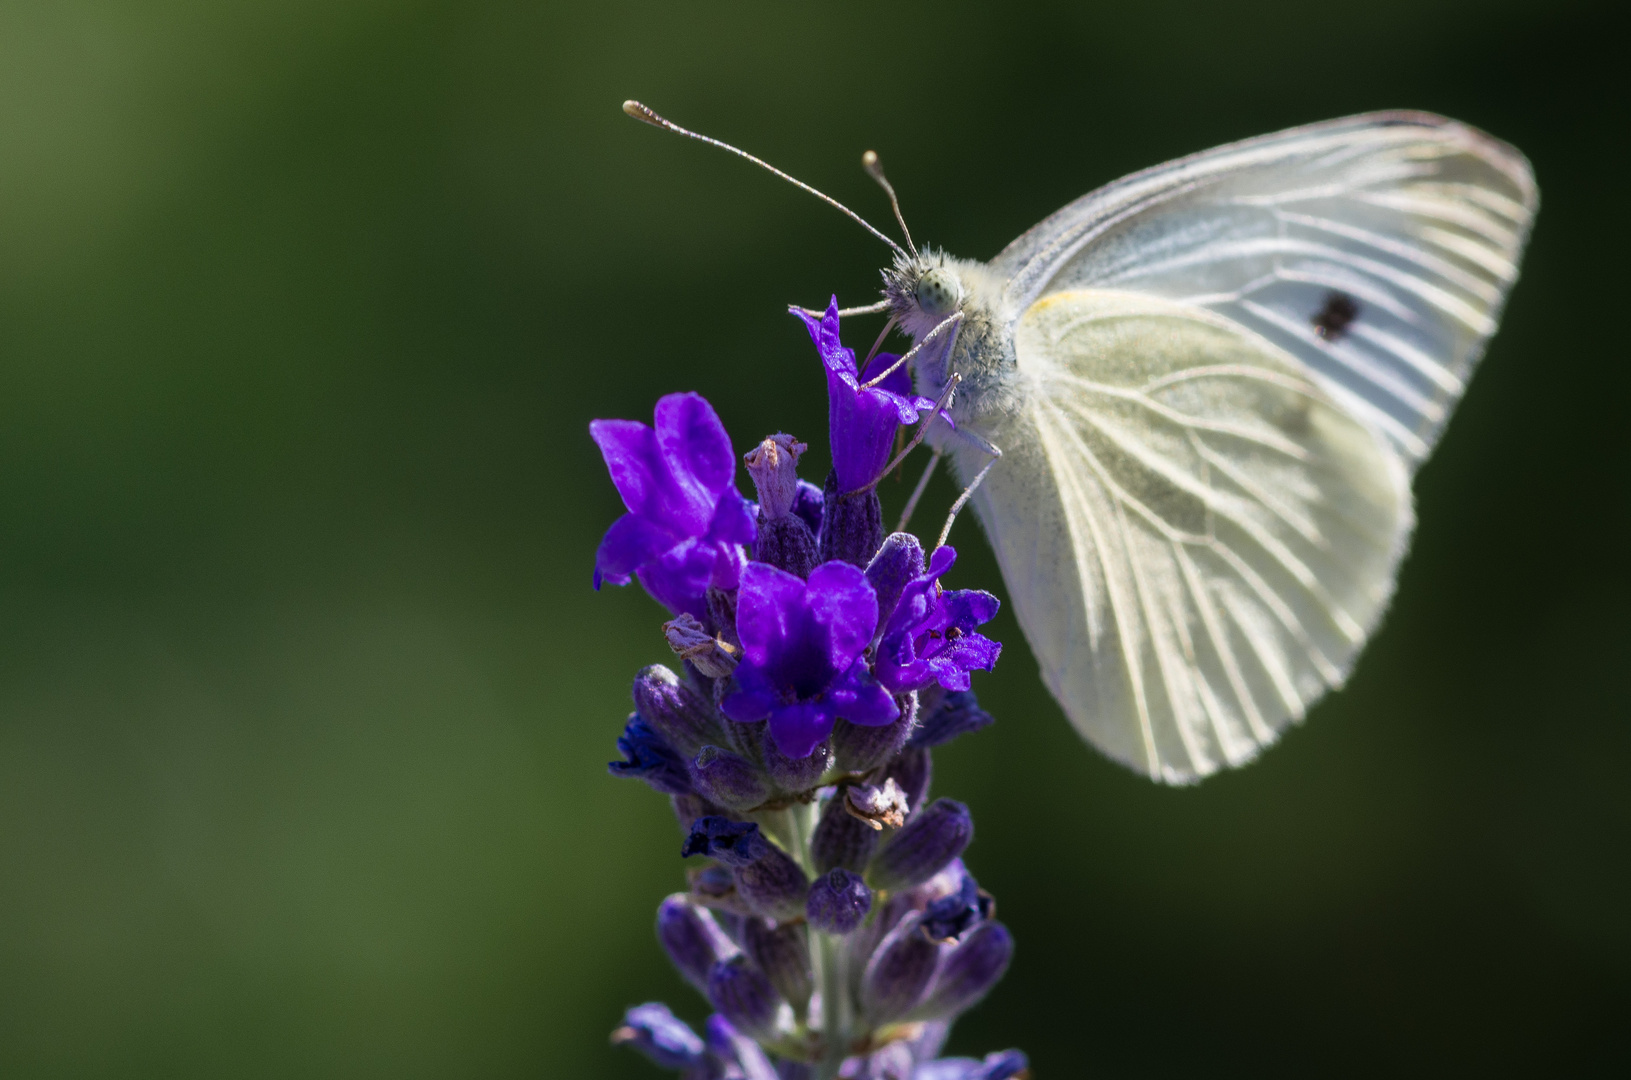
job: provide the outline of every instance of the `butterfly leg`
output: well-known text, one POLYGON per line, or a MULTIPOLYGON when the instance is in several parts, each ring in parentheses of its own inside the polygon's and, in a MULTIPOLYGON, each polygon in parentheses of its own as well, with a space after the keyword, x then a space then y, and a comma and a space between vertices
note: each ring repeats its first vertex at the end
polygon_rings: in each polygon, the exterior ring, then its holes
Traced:
POLYGON ((979 449, 990 457, 952 506, 935 545, 936 549, 945 545, 956 518, 990 470, 1003 457, 1001 449, 982 437, 965 429, 954 429, 956 435, 972 443, 979 449))
POLYGON ((941 451, 935 450, 913 491, 904 509, 898 525, 895 531, 904 532, 916 507, 922 496, 935 469, 943 455, 941 451))

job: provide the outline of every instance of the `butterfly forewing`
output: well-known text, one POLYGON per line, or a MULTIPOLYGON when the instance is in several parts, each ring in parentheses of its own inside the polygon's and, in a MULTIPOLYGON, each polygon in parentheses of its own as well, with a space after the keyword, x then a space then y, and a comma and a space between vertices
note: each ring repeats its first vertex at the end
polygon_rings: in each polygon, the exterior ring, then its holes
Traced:
POLYGON ((1137 174, 1078 200, 1021 237, 991 264, 1008 279, 1008 305, 1016 314, 1049 292, 1086 288, 1136 291, 1206 308, 1237 322, 1294 356, 1335 401, 1384 435, 1413 470, 1431 449, 1493 330, 1517 267, 1538 197, 1528 164, 1516 150, 1466 126, 1427 114, 1376 114, 1323 123, 1228 146, 1137 174))
POLYGON ((1179 783, 1249 759, 1328 687, 1339 684, 1386 604, 1411 521, 1407 473, 1388 445, 1329 396, 1294 357, 1268 340, 1208 311, 1137 293, 1070 289, 1049 294, 1028 308, 1015 326, 1015 348, 1028 406, 991 430, 1008 455, 977 495, 1021 622, 1040 660, 1045 679, 1081 733, 1109 755, 1158 779, 1179 783))

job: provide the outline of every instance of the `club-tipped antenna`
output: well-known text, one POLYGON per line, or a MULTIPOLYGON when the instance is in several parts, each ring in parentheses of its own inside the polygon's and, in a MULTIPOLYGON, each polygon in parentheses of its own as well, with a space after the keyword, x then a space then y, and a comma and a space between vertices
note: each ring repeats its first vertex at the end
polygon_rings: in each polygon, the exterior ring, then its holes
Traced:
POLYGON ((880 160, 876 152, 869 149, 862 154, 863 168, 882 188, 889 198, 894 215, 914 259, 918 258, 918 253, 902 214, 896 193, 884 174, 880 160))
POLYGON ((904 257, 907 253, 898 244, 869 223, 858 214, 826 194, 778 169, 758 157, 722 141, 691 131, 673 123, 638 101, 628 100, 623 103, 623 111, 631 117, 651 125, 722 149, 745 159, 827 203, 848 216, 904 257))

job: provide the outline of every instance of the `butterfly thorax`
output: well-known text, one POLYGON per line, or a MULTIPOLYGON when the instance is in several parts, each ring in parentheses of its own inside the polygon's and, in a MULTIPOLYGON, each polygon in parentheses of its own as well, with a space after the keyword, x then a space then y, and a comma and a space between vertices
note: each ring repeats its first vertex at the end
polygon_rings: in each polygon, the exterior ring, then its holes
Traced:
POLYGON ((1006 399, 1017 393, 1017 370, 1010 327, 1012 321, 1003 309, 1003 284, 983 263, 951 257, 928 248, 919 258, 903 258, 883 274, 892 317, 919 344, 954 313, 963 315, 954 333, 943 330, 913 360, 913 375, 918 394, 939 399, 953 373, 962 376, 949 410, 957 422, 977 425, 984 416, 1005 406, 1006 399))

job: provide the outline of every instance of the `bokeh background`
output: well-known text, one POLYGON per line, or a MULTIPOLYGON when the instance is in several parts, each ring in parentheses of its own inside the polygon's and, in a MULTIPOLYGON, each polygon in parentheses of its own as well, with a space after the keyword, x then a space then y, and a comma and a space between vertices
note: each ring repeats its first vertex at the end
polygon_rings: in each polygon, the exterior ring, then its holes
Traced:
MULTIPOLYGON (((956 1030, 955 1049, 1027 1048, 1041 1077, 1613 1070, 1626 1067, 1631 971, 1631 612, 1625 25, 1612 3, 1499 1, 784 4, 54 0, 0 5, 0 1074, 10 1077, 656 1077, 656 1070, 605 1041, 624 1006, 664 996, 694 1019, 701 1005, 665 966, 649 929, 655 903, 680 882, 679 835, 660 797, 605 774, 636 668, 664 658, 656 607, 636 590, 589 591, 593 545, 620 508, 585 429, 593 416, 646 417, 659 393, 694 388, 715 401, 740 447, 777 428, 819 439, 825 409, 817 362, 785 304, 869 300, 885 251, 832 210, 721 155, 630 122, 617 108, 630 95, 764 156, 884 222, 886 206, 856 164, 863 148, 881 151, 918 237, 981 259, 1067 200, 1142 165, 1284 126, 1383 106, 1434 109, 1482 126, 1530 154, 1544 195, 1537 231, 1502 330, 1417 490, 1420 524, 1392 612, 1350 683, 1254 766, 1186 790, 1159 789, 1095 756, 1070 733, 1006 615, 1004 662, 976 685, 999 725, 940 753, 937 790, 969 801, 980 825, 970 860, 1021 943, 1008 981, 956 1030)), ((959 582, 998 586, 977 526, 964 519, 959 582)))

